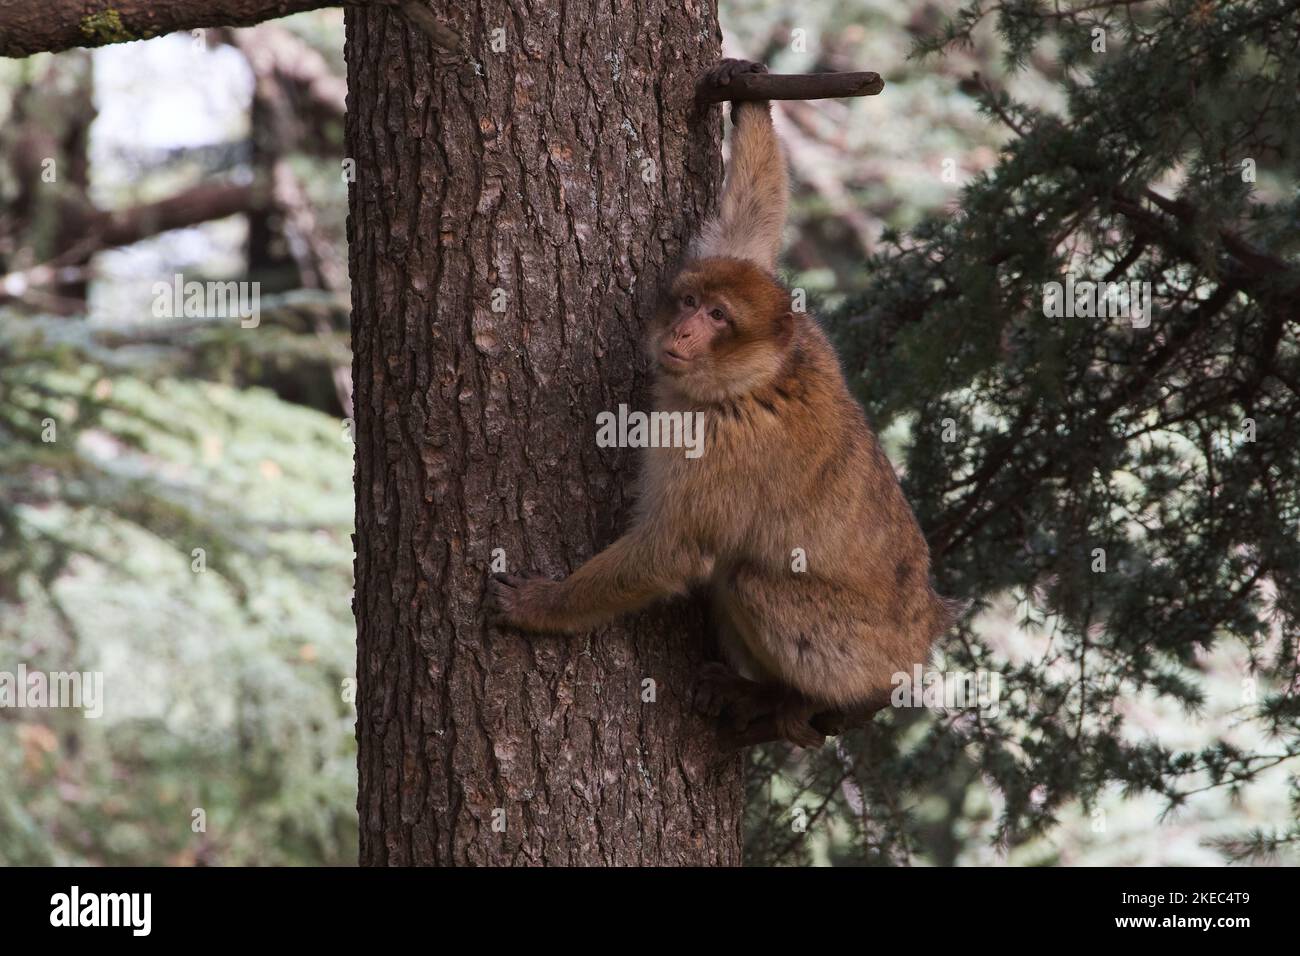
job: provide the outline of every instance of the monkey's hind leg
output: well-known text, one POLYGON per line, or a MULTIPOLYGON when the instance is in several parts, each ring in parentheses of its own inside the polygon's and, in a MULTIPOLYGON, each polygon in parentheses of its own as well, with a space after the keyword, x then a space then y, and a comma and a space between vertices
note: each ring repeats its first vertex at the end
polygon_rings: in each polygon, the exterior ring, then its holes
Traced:
POLYGON ((824 707, 791 688, 774 684, 769 686, 775 689, 775 706, 768 712, 750 722, 741 735, 743 739, 762 739, 761 735, 767 734, 767 739, 781 739, 800 747, 817 749, 825 743, 826 735, 815 723, 813 718, 824 707))
POLYGON ((783 690, 774 684, 752 680, 735 672, 730 666, 721 662, 711 662, 703 666, 695 686, 695 705, 697 710, 709 716, 719 718, 724 727, 734 732, 743 732, 751 723, 772 715, 780 706, 783 690))
POLYGON ((751 702, 739 706, 728 712, 732 722, 723 732, 724 743, 735 750, 770 741, 782 740, 803 748, 818 749, 825 743, 826 735, 814 719, 821 707, 792 689, 773 684, 763 686, 763 692, 751 702))
POLYGON ((703 713, 720 718, 722 742, 727 749, 738 749, 773 740, 785 740, 802 747, 820 747, 825 741, 825 734, 814 726, 813 717, 824 709, 795 690, 773 682, 752 681, 737 674, 724 664, 715 662, 705 666, 696 685, 696 705, 703 713))
POLYGON ((754 683, 738 674, 727 665, 721 662, 709 662, 702 666, 694 687, 694 704, 697 711, 709 717, 721 717, 735 701, 747 695, 754 683))

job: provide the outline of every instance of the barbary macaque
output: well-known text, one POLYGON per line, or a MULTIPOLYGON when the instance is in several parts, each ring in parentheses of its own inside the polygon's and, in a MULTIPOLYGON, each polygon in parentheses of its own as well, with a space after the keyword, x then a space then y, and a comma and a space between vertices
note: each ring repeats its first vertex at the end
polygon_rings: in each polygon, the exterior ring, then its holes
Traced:
MULTIPOLYGON (((953 623, 958 605, 938 596, 929 583, 929 549, 887 457, 847 387, 829 339, 810 316, 792 311, 791 294, 775 277, 789 190, 786 166, 767 103, 735 102, 729 171, 719 210, 703 227, 651 324, 648 347, 656 368, 655 409, 704 413, 704 454, 694 459, 668 447, 645 448, 639 500, 631 530, 560 582, 533 576, 497 575, 491 586, 498 621, 529 631, 579 633, 669 596, 707 587, 727 665, 710 665, 696 697, 707 711, 722 714, 733 739, 743 743, 749 726, 766 718, 778 736, 802 746, 820 745, 843 713, 877 708, 888 700, 895 674, 926 664, 933 640, 953 623)), ((724 60, 705 81, 725 85, 740 71, 766 69, 748 61, 724 60)))

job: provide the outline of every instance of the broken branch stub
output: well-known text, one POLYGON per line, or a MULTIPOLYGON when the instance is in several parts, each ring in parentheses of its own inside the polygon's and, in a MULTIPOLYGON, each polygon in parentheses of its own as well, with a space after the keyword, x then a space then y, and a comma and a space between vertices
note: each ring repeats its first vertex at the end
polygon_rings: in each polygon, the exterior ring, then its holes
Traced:
POLYGON ((884 83, 879 74, 872 72, 847 72, 842 73, 794 74, 747 73, 733 75, 726 85, 716 85, 703 80, 697 90, 697 100, 703 104, 731 101, 804 100, 875 95, 882 91, 884 83))

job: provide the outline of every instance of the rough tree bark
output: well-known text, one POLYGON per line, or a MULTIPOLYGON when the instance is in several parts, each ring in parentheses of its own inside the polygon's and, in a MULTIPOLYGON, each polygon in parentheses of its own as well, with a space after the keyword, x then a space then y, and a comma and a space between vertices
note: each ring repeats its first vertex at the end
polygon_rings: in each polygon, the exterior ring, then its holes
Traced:
POLYGON ((565 574, 615 538, 626 522, 635 471, 632 452, 595 447, 595 415, 625 402, 643 408, 646 380, 640 338, 655 292, 709 205, 721 177, 718 113, 692 114, 694 79, 718 57, 719 35, 714 4, 655 0, 614 8, 590 0, 531 7, 516 0, 487 0, 441 14, 463 41, 459 54, 435 45, 390 10, 348 8, 348 152, 357 167, 350 205, 356 439, 359 802, 362 864, 737 864, 740 856, 741 762, 717 752, 711 726, 690 713, 692 674, 708 650, 702 613, 681 603, 581 638, 527 637, 486 627, 483 600, 493 549, 503 548, 508 568, 565 574), (642 702, 645 680, 654 680, 655 702, 642 702))

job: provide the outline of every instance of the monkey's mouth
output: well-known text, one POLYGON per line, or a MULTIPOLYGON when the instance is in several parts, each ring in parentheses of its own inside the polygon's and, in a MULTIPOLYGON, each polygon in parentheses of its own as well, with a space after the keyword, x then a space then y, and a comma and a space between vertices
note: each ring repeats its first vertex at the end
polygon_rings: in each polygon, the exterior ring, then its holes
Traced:
POLYGON ((660 354, 660 364, 665 369, 671 371, 684 369, 690 365, 690 360, 669 348, 664 348, 660 354))

